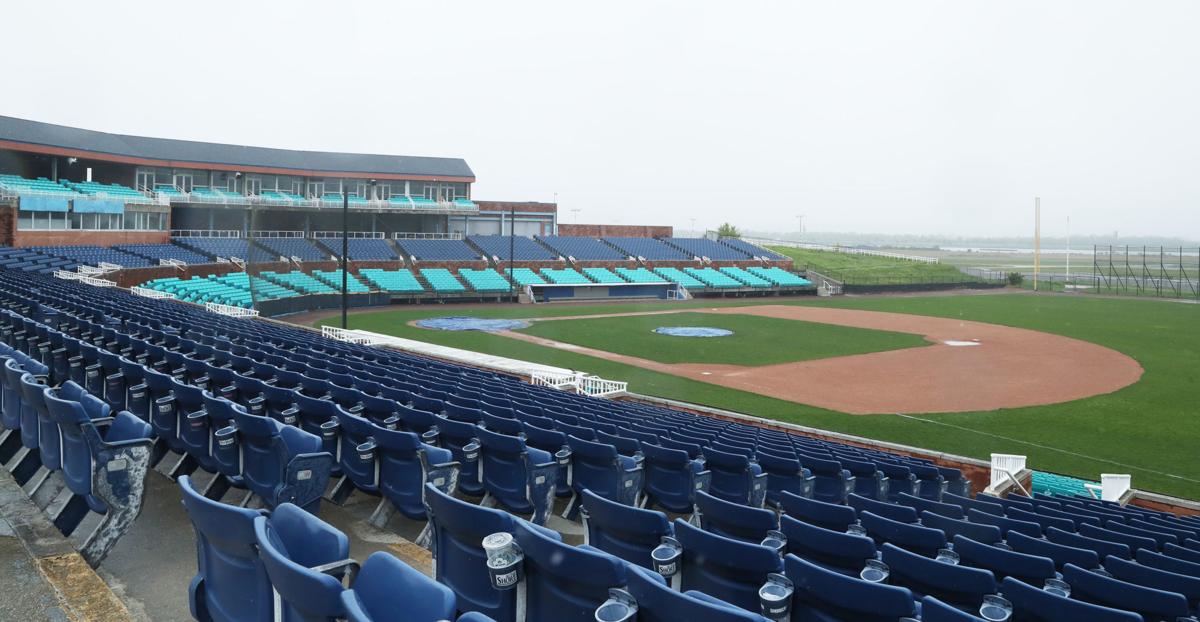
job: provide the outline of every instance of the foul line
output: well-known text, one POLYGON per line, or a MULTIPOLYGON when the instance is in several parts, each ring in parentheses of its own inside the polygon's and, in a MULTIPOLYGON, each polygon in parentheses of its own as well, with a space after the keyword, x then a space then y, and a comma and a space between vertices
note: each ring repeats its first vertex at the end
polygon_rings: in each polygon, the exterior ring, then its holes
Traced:
POLYGON ((1130 469, 1200 484, 1200 480, 1119 462, 1108 459, 1096 457, 1067 450, 1038 443, 991 433, 934 420, 898 413, 894 414, 899 417, 942 426, 1003 440, 1035 447, 1098 462, 1106 463, 1130 469))

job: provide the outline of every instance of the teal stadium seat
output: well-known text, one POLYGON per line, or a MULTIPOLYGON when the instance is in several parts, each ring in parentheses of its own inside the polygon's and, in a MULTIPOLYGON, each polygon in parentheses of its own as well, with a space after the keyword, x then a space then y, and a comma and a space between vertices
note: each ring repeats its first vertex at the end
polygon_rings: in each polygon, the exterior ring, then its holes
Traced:
POLYGON ((632 268, 617 267, 614 272, 619 276, 630 283, 662 283, 666 279, 645 268, 632 268))
POLYGON ((808 287, 812 285, 810 281, 793 273, 778 267, 774 266, 768 268, 758 267, 747 268, 747 272, 764 279, 778 286, 785 287, 808 287))
POLYGON ((527 268, 517 268, 510 270, 506 268, 504 272, 509 275, 519 286, 523 287, 531 285, 543 285, 548 282, 531 269, 527 268))
POLYGON ((459 271, 459 275, 474 291, 481 292, 507 292, 511 290, 511 285, 502 275, 492 269, 477 270, 468 268, 464 268, 459 271))
POLYGON ((380 269, 363 269, 359 272, 365 279, 381 291, 392 293, 423 293, 425 289, 410 270, 399 270, 391 271, 380 269))
POLYGON ((583 268, 582 272, 594 282, 602 284, 625 284, 624 280, 606 268, 598 267, 592 267, 590 268, 583 268))
POLYGON ((541 271, 542 276, 552 283, 557 284, 582 285, 592 284, 592 281, 574 269, 567 268, 563 269, 543 268, 541 271))
POLYGON ((663 278, 669 281, 690 289, 702 289, 708 286, 705 283, 690 275, 676 268, 668 267, 655 268, 654 271, 663 278))
POLYGON ((440 268, 422 268, 420 273, 435 291, 439 293, 455 293, 467 291, 465 287, 449 270, 440 268))
POLYGON ((710 287, 721 289, 727 289, 740 288, 743 284, 719 271, 712 268, 684 268, 686 273, 710 287))
POLYGON ((732 278, 745 285, 757 288, 768 288, 772 286, 771 282, 738 267, 724 267, 719 269, 720 272, 732 278))

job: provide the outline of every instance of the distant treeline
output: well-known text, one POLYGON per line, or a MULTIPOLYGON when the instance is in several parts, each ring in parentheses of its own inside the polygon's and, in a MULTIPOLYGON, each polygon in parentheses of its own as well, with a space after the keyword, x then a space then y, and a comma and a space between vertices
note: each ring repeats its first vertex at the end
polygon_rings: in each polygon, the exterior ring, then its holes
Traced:
MULTIPOLYGON (((775 232, 747 231, 742 235, 750 237, 881 248, 927 249, 932 250, 946 248, 1030 248, 1032 244, 1031 236, 1015 237, 949 237, 945 236, 832 232, 807 232, 802 235, 794 232, 775 232)), ((1111 236, 1080 235, 1070 237, 1071 249, 1085 249, 1095 245, 1173 247, 1195 248, 1200 247, 1200 241, 1174 237, 1152 236, 1122 236, 1115 238, 1111 236)), ((1042 237, 1042 248, 1053 249, 1066 248, 1068 240, 1064 237, 1042 237)))

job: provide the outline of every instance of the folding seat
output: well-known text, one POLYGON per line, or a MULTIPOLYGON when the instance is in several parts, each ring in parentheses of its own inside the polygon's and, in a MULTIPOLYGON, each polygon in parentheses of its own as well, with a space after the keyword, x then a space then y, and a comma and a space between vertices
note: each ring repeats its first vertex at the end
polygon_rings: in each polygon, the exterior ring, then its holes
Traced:
POLYGON ((522 433, 522 425, 520 420, 501 417, 484 412, 482 426, 488 430, 498 433, 510 436, 516 436, 522 433))
POLYGON ((1041 507, 1038 512, 1029 512, 1014 508, 1010 508, 1006 510, 1005 517, 1011 519, 1031 523, 1035 523, 1041 526, 1043 530, 1050 527, 1054 527, 1068 531, 1074 531, 1076 526, 1075 522, 1069 519, 1060 518, 1041 514, 1041 507))
POLYGON ((1135 535, 1124 530, 1119 532, 1106 528, 1098 528, 1088 524, 1081 524, 1077 533, 1083 536, 1127 544, 1132 552, 1140 548, 1146 548, 1150 550, 1159 551, 1158 542, 1152 538, 1135 535))
MULTIPOLYGON (((1093 517, 1081 516, 1070 512, 1057 510, 1048 507, 1036 506, 1034 512, 1038 515, 1058 519, 1065 519, 1071 523, 1070 528, 1067 528, 1066 523, 1061 523, 1061 529, 1073 532, 1077 531, 1079 524, 1087 523, 1099 527, 1103 526, 1101 520, 1093 517)), ((1043 530, 1055 525, 1044 525, 1043 530)), ((1017 510, 1014 508, 1015 511, 1024 512, 1024 510, 1017 510)))
POLYGON ((438 435, 438 446, 450 451, 455 461, 459 462, 461 466, 458 483, 458 491, 463 494, 474 496, 481 496, 486 492, 479 478, 479 455, 478 428, 475 424, 438 417, 437 421, 438 435))
POLYGON ((661 577, 639 567, 630 567, 627 573, 628 591, 637 604, 637 621, 642 622, 675 622, 686 620, 709 622, 767 622, 766 618, 729 604, 698 591, 680 592, 673 590, 663 583, 661 577))
POLYGON ((677 518, 673 525, 676 538, 683 549, 679 584, 682 590, 695 590, 750 611, 758 611, 760 606, 759 589, 767 580, 767 574, 781 572, 783 568, 782 560, 774 549, 759 545, 740 541, 704 531, 677 518))
MULTIPOLYGON (((451 619, 455 613, 456 603, 454 594, 448 588, 429 578, 386 552, 376 552, 365 560, 351 588, 340 593, 341 605, 349 622, 431 622, 451 619)), ((478 622, 490 619, 478 614, 460 617, 459 621, 474 619, 478 622)))
MULTIPOLYGON (((1200 607, 1200 578, 1161 569, 1157 569, 1127 560, 1113 557, 1105 559, 1104 570, 1111 574, 1113 578, 1129 583, 1157 590, 1178 593, 1186 599, 1189 610, 1194 614, 1200 607)), ((1139 549, 1140 553, 1146 549, 1139 549)))
MULTIPOLYGON (((40 479, 35 476, 31 487, 35 492, 50 473, 61 470, 62 461, 61 454, 61 435, 57 424, 49 415, 44 396, 46 386, 44 377, 25 373, 20 378, 20 389, 24 406, 23 412, 35 415, 33 421, 22 421, 22 430, 26 425, 37 429, 37 441, 36 456, 37 462, 46 469, 40 479)), ((18 481, 25 478, 19 476, 18 481)))
POLYGON ((673 535, 672 527, 665 514, 657 511, 636 508, 611 501, 585 490, 582 495, 581 517, 583 521, 586 544, 643 568, 654 569, 650 552, 660 545, 663 537, 673 535))
POLYGON ((22 447, 26 448, 26 452, 17 465, 13 467, 12 474, 19 484, 23 485, 31 478, 41 465, 38 452, 39 425, 37 412, 33 405, 24 400, 21 379, 28 373, 44 383, 48 373, 48 368, 20 352, 13 352, 11 358, 4 362, 3 372, 4 380, 3 422, 6 429, 13 431, 11 444, 14 449, 5 458, 10 458, 22 447))
POLYGON ((986 622, 985 619, 958 609, 930 596, 926 596, 921 601, 921 622, 986 622))
POLYGON ((778 520, 775 511, 728 502, 699 490, 696 495, 696 509, 700 527, 706 531, 734 539, 756 543, 761 543, 770 531, 778 531, 778 520))
POLYGON ((1174 534, 1163 531, 1159 531, 1137 527, 1132 525, 1112 520, 1108 520, 1104 525, 1104 528, 1114 532, 1154 540, 1154 544, 1155 550, 1161 550, 1162 546, 1168 543, 1175 544, 1181 544, 1181 539, 1174 534))
POLYGON ((538 527, 523 521, 514 521, 512 536, 523 557, 521 562, 523 575, 517 588, 518 592, 524 590, 525 614, 523 622, 559 622, 575 620, 605 619, 594 615, 595 610, 609 599, 611 589, 625 587, 628 567, 622 560, 595 549, 567 545, 538 527))
POLYGON ((1093 551, 1101 559, 1111 555, 1124 559, 1130 559, 1132 555, 1130 547, 1126 544, 1089 537, 1051 527, 1045 531, 1045 538, 1050 542, 1066 546, 1093 551))
POLYGON ((703 445, 684 441, 669 437, 656 435, 654 440, 648 440, 643 439, 643 443, 650 442, 665 448, 685 451, 691 459, 699 459, 703 458, 703 445))
POLYGON ((1010 576, 1031 584, 1042 585, 1046 579, 1056 578, 1056 571, 1054 563, 1050 558, 1016 552, 976 542, 960 535, 954 538, 954 550, 959 555, 962 564, 990 570, 1000 579, 1010 576))
POLYGON ((855 477, 848 471, 842 468, 840 462, 798 453, 801 464, 811 472, 815 478, 814 483, 813 498, 830 503, 844 503, 848 494, 857 486, 855 477))
POLYGON ((454 401, 449 401, 444 404, 444 411, 443 416, 449 419, 462 422, 477 424, 482 421, 483 412, 475 407, 468 407, 454 401))
POLYGON ((669 448, 664 445, 646 443, 641 446, 644 459, 642 465, 644 474, 643 489, 644 496, 643 507, 659 506, 674 513, 689 514, 693 512, 696 491, 708 489, 711 473, 704 469, 703 462, 692 459, 685 451, 669 448))
POLYGON ((855 479, 854 493, 867 498, 883 501, 888 500, 888 478, 874 463, 857 457, 853 457, 842 454, 835 454, 837 460, 843 469, 847 470, 855 479))
POLYGON ((99 564, 140 513, 146 475, 149 469, 153 432, 148 424, 124 411, 110 417, 107 406, 71 381, 57 389, 45 388, 44 393, 48 416, 57 423, 61 436, 62 476, 73 496, 52 519, 67 536, 71 534, 89 510, 104 516, 86 540, 79 553, 94 567, 99 564))
POLYGON ((892 585, 906 587, 919 597, 932 596, 970 611, 978 611, 984 597, 996 593, 997 587, 995 579, 990 571, 963 565, 951 564, 912 553, 890 544, 883 544, 880 558, 889 568, 888 582, 892 585))
POLYGON ((1168 543, 1163 548, 1162 552, 1171 557, 1195 563, 1200 563, 1200 552, 1192 549, 1181 546, 1168 543))
POLYGON ((834 504, 802 497, 789 493, 783 493, 780 498, 782 511, 787 515, 810 524, 834 531, 843 532, 852 524, 857 522, 857 512, 849 506, 834 504))
POLYGON ((1150 531, 1174 535, 1177 539, 1177 543, 1185 543, 1186 540, 1200 538, 1200 531, 1194 530, 1184 525, 1180 525, 1178 521, 1173 522, 1149 517, 1142 519, 1130 519, 1128 523, 1128 527, 1150 531))
POLYGON ((1139 549, 1135 556, 1138 563, 1149 567, 1191 577, 1200 578, 1200 563, 1179 559, 1144 549, 1139 549))
POLYGON ((960 496, 969 497, 971 489, 971 482, 962 473, 960 469, 940 466, 935 466, 942 476, 945 484, 943 488, 943 498, 946 493, 955 494, 960 496))
POLYGON ((1092 550, 1055 543, 1048 540, 1035 538, 1016 532, 1010 532, 1007 543, 1014 551, 1031 555, 1047 557, 1054 561, 1056 568, 1060 571, 1065 564, 1071 563, 1084 568, 1097 568, 1100 564, 1100 557, 1092 550))
POLYGON ((556 477, 561 467, 557 459, 547 451, 528 446, 523 438, 500 434, 484 429, 477 429, 476 433, 480 443, 477 478, 486 494, 484 503, 494 500, 512 512, 532 515, 532 523, 539 525, 543 524, 552 508, 556 477))
POLYGON ((934 558, 940 549, 947 548, 945 534, 940 530, 892 520, 875 514, 869 511, 860 511, 859 516, 861 526, 878 545, 888 542, 912 552, 934 558))
POLYGON ((948 542, 952 542, 954 537, 961 534, 973 540, 986 544, 994 544, 1002 542, 1004 539, 999 528, 995 526, 969 522, 964 520, 953 519, 939 514, 935 514, 929 511, 923 511, 920 516, 922 526, 942 530, 948 542))
MULTIPOLYGON (((253 519, 255 541, 262 564, 279 599, 280 619, 290 621, 323 621, 347 616, 340 597, 343 591, 342 579, 357 570, 358 563, 349 558, 349 541, 345 534, 295 505, 285 503, 279 506, 268 516, 258 516, 253 519)), ((453 599, 450 595, 450 609, 453 610, 453 599)))
POLYGON ((801 465, 800 461, 792 457, 782 457, 766 451, 760 451, 757 456, 757 462, 767 476, 767 482, 766 503, 772 507, 779 507, 781 494, 785 492, 804 497, 812 497, 815 485, 815 476, 801 465))
POLYGON ((786 577, 791 581, 795 589, 792 600, 792 620, 804 622, 822 620, 842 622, 897 622, 917 616, 912 593, 906 588, 870 582, 828 570, 794 555, 787 555, 784 561, 786 577))
POLYGON ((637 439, 617 435, 624 431, 619 429, 614 428, 615 433, 611 434, 596 428, 595 435, 596 442, 613 446, 623 456, 632 457, 639 461, 643 459, 643 455, 641 451, 641 444, 637 439))
POLYGON ((832 530, 800 521, 786 515, 780 518, 780 530, 787 538, 787 552, 819 564, 841 573, 858 576, 867 560, 876 558, 877 549, 873 540, 866 536, 832 530))
POLYGON ((731 502, 745 504, 755 507, 761 507, 765 499, 767 474, 762 472, 762 468, 744 455, 722 451, 709 447, 704 447, 705 466, 712 473, 708 492, 714 496, 731 502))
POLYGON ((895 502, 913 508, 918 512, 923 512, 927 511, 934 514, 938 514, 949 518, 961 520, 965 519, 965 514, 961 506, 952 503, 938 502, 915 496, 901 493, 897 498, 895 502))
POLYGON ((574 494, 563 514, 564 517, 572 516, 578 503, 578 496, 585 489, 610 500, 628 505, 636 505, 645 479, 643 467, 633 458, 619 454, 614 446, 585 440, 569 435, 566 440, 570 451, 571 484, 574 494))
POLYGON ((177 479, 182 493, 184 508, 195 531, 198 572, 189 585, 189 603, 193 619, 203 621, 269 621, 273 619, 273 597, 271 584, 256 549, 253 522, 256 517, 264 515, 266 511, 248 509, 207 499, 194 488, 189 477, 185 475, 177 479))
POLYGON ((990 514, 973 509, 968 511, 968 520, 976 523, 997 526, 1005 537, 1011 531, 1017 531, 1033 537, 1042 537, 1042 526, 1035 522, 1024 521, 990 514))
POLYGON ((1061 596, 1010 577, 1003 580, 1001 590, 1004 596, 1013 606, 1012 622, 1140 622, 1143 618, 1135 613, 1097 605, 1061 596))
POLYGON ((1080 503, 1063 499, 1061 502, 1064 510, 1080 516, 1091 517, 1100 520, 1102 524, 1110 520, 1116 520, 1123 523, 1127 520, 1126 516, 1118 513, 1097 509, 1093 506, 1090 506, 1080 503))
POLYGON ((849 494, 846 501, 848 506, 855 509, 860 515, 864 512, 870 512, 878 516, 903 523, 913 524, 918 522, 918 511, 909 506, 878 501, 854 494, 849 494))
POLYGON ((887 500, 894 502, 898 494, 910 494, 915 495, 917 491, 917 477, 908 466, 894 462, 889 459, 879 459, 874 462, 876 469, 884 474, 888 478, 887 500))
POLYGON ((1174 620, 1188 617, 1190 613, 1187 599, 1180 593, 1145 587, 1096 573, 1068 563, 1063 570, 1063 580, 1070 584, 1072 598, 1099 605, 1139 613, 1145 620, 1174 620))

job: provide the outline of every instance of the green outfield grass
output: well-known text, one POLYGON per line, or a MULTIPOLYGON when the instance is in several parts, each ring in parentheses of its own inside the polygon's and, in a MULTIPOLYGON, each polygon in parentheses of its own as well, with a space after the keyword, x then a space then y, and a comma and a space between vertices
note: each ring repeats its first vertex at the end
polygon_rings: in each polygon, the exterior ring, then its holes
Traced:
POLYGON ((862 285, 914 283, 955 283, 975 281, 976 279, 962 272, 955 266, 942 263, 934 264, 867 255, 862 255, 787 247, 774 246, 769 249, 788 256, 794 260, 797 269, 811 269, 847 284, 862 285))
POLYGON ((704 363, 758 366, 922 346, 929 343, 918 335, 746 315, 724 315, 687 312, 663 315, 633 316, 536 322, 522 332, 550 339, 664 363, 704 363), (714 338, 693 338, 663 335, 652 331, 662 326, 701 326, 733 330, 733 335, 714 338))
MULTIPOLYGON (((1102 472, 1132 473, 1135 487, 1200 499, 1200 460, 1195 459, 1195 447, 1200 435, 1200 418, 1197 413, 1200 361, 1200 306, 1155 300, 1115 299, 1054 295, 993 294, 989 295, 770 300, 770 304, 810 304, 975 320, 1045 331, 1098 343, 1130 355, 1144 367, 1145 374, 1140 382, 1114 393, 1063 404, 985 412, 902 416, 852 416, 721 387, 488 334, 436 332, 406 326, 408 320, 440 315, 429 307, 353 315, 350 326, 595 373, 607 378, 629 381, 632 391, 694 402, 769 418, 984 459, 992 452, 1027 454, 1031 467, 1093 480, 1102 472)), ((595 306, 500 306, 467 312, 481 317, 525 317, 754 304, 743 301, 692 301, 685 303, 595 306)))

